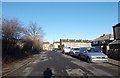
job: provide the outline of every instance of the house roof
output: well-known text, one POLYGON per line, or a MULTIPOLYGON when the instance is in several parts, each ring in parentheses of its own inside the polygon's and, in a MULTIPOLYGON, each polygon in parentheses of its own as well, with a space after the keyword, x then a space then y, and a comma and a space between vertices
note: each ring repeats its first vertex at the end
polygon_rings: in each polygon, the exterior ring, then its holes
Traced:
POLYGON ((70 39, 60 39, 60 41, 65 42, 91 42, 91 40, 82 40, 70 39))
POLYGON ((119 23, 114 26, 112 27, 115 27, 120 26, 120 23, 119 23))
POLYGON ((49 42, 43 42, 43 44, 49 44, 49 42))
POLYGON ((57 42, 53 42, 56 43, 61 43, 59 41, 55 41, 57 42))
POLYGON ((110 46, 112 44, 120 44, 120 40, 116 40, 112 41, 110 44, 109 42, 110 46))
POLYGON ((103 34, 103 35, 93 40, 94 41, 98 41, 105 40, 109 40, 114 38, 113 35, 114 34, 103 34))

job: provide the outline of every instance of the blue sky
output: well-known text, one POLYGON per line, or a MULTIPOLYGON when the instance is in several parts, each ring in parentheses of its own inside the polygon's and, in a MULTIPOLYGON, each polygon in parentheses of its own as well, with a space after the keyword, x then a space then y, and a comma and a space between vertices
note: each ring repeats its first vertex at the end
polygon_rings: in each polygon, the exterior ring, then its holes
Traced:
POLYGON ((3 2, 2 5, 2 10, 3 16, 7 17, 8 18, 17 18, 26 26, 30 21, 37 22, 38 25, 44 30, 45 34, 44 40, 52 42, 54 39, 55 41, 57 40, 65 38, 74 39, 85 39, 92 40, 102 35, 103 34, 109 34, 113 33, 112 30, 112 26, 118 23, 118 3, 116 2, 15 2, 3 2))

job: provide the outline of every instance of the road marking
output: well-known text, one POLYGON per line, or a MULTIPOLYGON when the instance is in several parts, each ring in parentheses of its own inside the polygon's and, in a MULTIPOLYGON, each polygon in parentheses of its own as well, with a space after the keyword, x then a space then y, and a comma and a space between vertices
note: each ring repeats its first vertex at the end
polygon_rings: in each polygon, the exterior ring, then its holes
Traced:
POLYGON ((23 72, 25 73, 24 76, 28 76, 32 71, 32 67, 27 67, 23 72))
POLYGON ((83 76, 83 72, 84 73, 81 69, 66 69, 67 72, 69 76, 83 76))
POLYGON ((55 72, 56 73, 54 69, 55 68, 51 68, 52 72, 52 76, 55 76, 55 72))
POLYGON ((35 64, 41 61, 39 59, 35 61, 31 64, 35 64))
POLYGON ((44 62, 48 60, 49 59, 41 59, 41 62, 44 62))

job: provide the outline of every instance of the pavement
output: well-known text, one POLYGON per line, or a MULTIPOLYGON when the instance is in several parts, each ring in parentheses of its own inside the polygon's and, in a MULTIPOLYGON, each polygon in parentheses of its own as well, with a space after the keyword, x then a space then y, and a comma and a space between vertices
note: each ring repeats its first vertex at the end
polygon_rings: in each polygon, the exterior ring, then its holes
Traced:
POLYGON ((108 58, 108 63, 112 64, 113 65, 119 66, 120 68, 120 61, 115 60, 110 58, 108 58))
POLYGON ((6 76, 15 71, 28 64, 31 62, 35 61, 40 55, 41 54, 37 54, 33 55, 30 57, 20 61, 16 62, 14 63, 16 64, 13 63, 5 68, 2 67, 2 76, 6 76))
MULTIPOLYGON (((35 61, 39 56, 40 58, 40 54, 36 54, 31 57, 24 60, 18 62, 14 64, 12 64, 14 65, 7 68, 2 68, 2 76, 6 76, 15 71, 16 70, 20 69, 21 67, 26 65, 31 62, 35 61)), ((113 65, 118 66, 120 67, 120 61, 117 61, 109 58, 108 61, 108 63, 113 65)))

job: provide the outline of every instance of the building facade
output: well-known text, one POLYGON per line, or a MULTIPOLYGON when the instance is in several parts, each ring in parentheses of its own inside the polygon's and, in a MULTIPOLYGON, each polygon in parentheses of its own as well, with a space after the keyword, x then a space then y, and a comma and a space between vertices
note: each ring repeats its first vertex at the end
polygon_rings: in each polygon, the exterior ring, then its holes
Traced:
POLYGON ((64 45, 62 46, 66 47, 70 47, 74 48, 81 47, 90 47, 91 45, 91 41, 89 40, 81 40, 69 39, 60 39, 60 46, 64 45))
POLYGON ((113 34, 103 34, 103 35, 93 40, 91 44, 92 46, 97 47, 103 50, 103 51, 106 55, 109 49, 109 43, 113 41, 114 39, 114 38, 113 34))
POLYGON ((114 60, 119 60, 120 62, 120 23, 116 24, 115 26, 113 26, 114 40, 114 42, 113 40, 110 44, 109 42, 110 49, 108 53, 109 58, 116 59, 114 60))
POLYGON ((116 40, 120 40, 120 23, 116 24, 118 25, 113 26, 114 39, 116 40))
POLYGON ((119 23, 114 26, 113 27, 114 39, 115 40, 108 45, 110 45, 110 49, 120 49, 120 23, 119 23))
POLYGON ((43 50, 49 50, 50 48, 50 43, 48 42, 43 42, 43 50))
POLYGON ((54 42, 53 43, 53 47, 57 49, 59 48, 60 44, 60 42, 58 41, 54 42))

